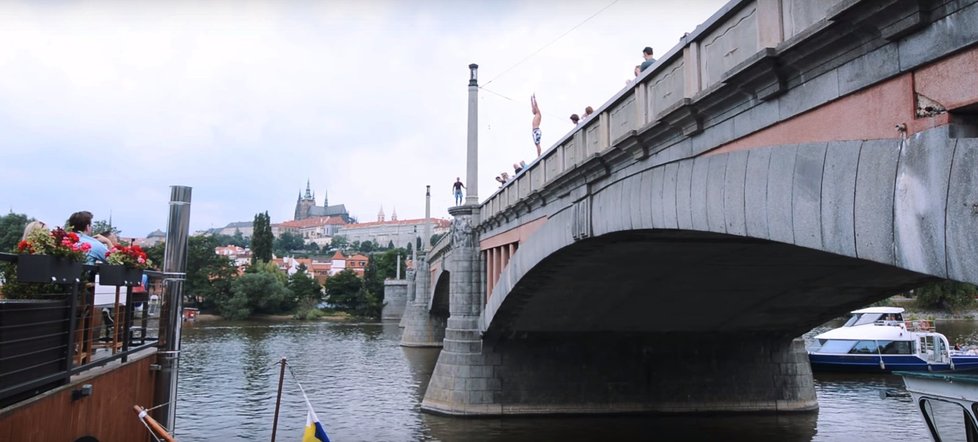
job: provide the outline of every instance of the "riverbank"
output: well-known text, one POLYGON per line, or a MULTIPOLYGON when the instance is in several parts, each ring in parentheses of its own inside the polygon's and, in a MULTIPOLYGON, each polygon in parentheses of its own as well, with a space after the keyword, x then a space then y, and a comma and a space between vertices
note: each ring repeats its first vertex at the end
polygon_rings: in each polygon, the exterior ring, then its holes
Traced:
MULTIPOLYGON (((336 322, 351 322, 354 318, 350 315, 343 312, 337 312, 333 313, 328 313, 322 317, 315 320, 317 321, 336 322)), ((247 320, 274 322, 298 320, 291 315, 254 315, 247 320)), ((197 314, 196 321, 208 322, 209 321, 220 321, 225 319, 219 315, 211 314, 197 314)))
POLYGON ((917 308, 914 299, 899 296, 895 296, 888 299, 888 305, 904 308, 905 312, 904 316, 908 319, 962 320, 978 320, 978 306, 963 310, 950 312, 943 310, 929 310, 917 308))

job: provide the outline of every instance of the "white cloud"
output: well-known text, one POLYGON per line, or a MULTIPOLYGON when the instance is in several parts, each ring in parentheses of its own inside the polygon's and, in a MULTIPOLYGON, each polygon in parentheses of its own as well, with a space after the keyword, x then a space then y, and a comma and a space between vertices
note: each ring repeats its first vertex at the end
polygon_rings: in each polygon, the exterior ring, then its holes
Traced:
POLYGON ((547 147, 572 128, 567 117, 589 105, 597 107, 623 87, 644 46, 652 45, 660 56, 722 5, 722 1, 670 3, 620 0, 584 24, 580 22, 612 2, 598 1, 366 1, 165 2, 134 4, 118 2, 0 3, 0 150, 6 159, 0 162, 0 206, 56 223, 75 210, 90 209, 100 218, 112 217, 127 235, 142 235, 165 226, 170 184, 193 185, 192 229, 200 229, 252 218, 255 213, 268 210, 274 222, 291 219, 295 196, 309 178, 319 197, 328 188, 331 204, 343 203, 363 221, 371 221, 381 205, 389 215, 395 205, 401 218, 423 217, 425 184, 432 185, 433 215, 447 217, 450 184, 465 171, 467 64, 480 63, 480 153, 480 195, 485 198, 497 187, 493 177, 519 159, 530 161, 536 156, 530 137, 529 93, 536 92, 543 110, 544 143, 547 147))

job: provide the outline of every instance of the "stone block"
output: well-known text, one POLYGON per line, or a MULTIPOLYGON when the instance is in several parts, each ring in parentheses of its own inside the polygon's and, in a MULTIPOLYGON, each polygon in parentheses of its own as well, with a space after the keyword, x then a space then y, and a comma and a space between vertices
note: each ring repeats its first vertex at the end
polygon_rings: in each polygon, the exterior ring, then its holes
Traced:
POLYGON ((663 228, 663 200, 662 193, 664 177, 663 171, 663 167, 660 166, 652 169, 650 190, 651 196, 651 212, 652 224, 654 228, 663 228))
POLYGON ((691 195, 693 168, 694 161, 690 159, 679 162, 678 166, 676 186, 676 211, 678 228, 683 229, 691 229, 693 226, 691 200, 691 195))
POLYGON ((814 143, 797 146, 792 194, 792 212, 794 241, 796 245, 816 249, 822 249, 821 226, 821 197, 822 179, 826 150, 826 143, 814 143))
POLYGON ((707 218, 709 230, 713 232, 724 233, 726 232, 724 217, 724 189, 728 155, 714 155, 708 157, 709 161, 707 181, 707 218))
POLYGON ((948 182, 954 151, 955 140, 946 137, 946 132, 940 129, 932 129, 913 136, 901 151, 896 181, 894 216, 894 239, 897 264, 904 268, 941 277, 947 277, 947 268, 945 250, 945 223, 948 182))
POLYGON ((678 229, 677 212, 677 201, 676 197, 677 179, 679 168, 679 163, 670 163, 664 166, 663 173, 662 200, 663 204, 662 213, 663 211, 662 227, 668 229, 678 229))
POLYGON ((782 119, 787 119, 826 103, 839 97, 838 75, 836 69, 808 80, 791 89, 778 100, 779 108, 779 114, 782 119))
POLYGON ((895 181, 900 150, 899 140, 866 140, 862 146, 857 169, 856 188, 854 203, 856 250, 857 257, 887 264, 895 264, 893 226, 893 208, 895 181))
POLYGON ((652 192, 651 184, 652 180, 652 170, 647 170, 642 172, 641 171, 638 181, 641 188, 641 192, 637 207, 639 212, 640 220, 638 227, 642 229, 650 229, 653 227, 652 218, 651 198, 652 192))
POLYGON ((733 118, 728 118, 713 123, 700 134, 692 138, 692 150, 694 154, 698 155, 711 150, 736 138, 734 123, 733 118))
POLYGON ((934 59, 936 54, 946 54, 971 45, 978 39, 978 26, 974 26, 978 21, 978 3, 973 3, 956 11, 952 15, 942 18, 920 31, 907 36, 899 41, 899 58, 901 71, 907 71, 934 59))
POLYGON ((767 185, 772 149, 765 148, 763 149, 751 149, 748 153, 744 190, 745 206, 745 219, 746 235, 751 237, 769 239, 769 231, 767 221, 767 185))
POLYGON ((827 147, 822 182, 822 195, 821 216, 823 249, 833 253, 852 257, 856 257, 854 224, 854 204, 857 170, 861 141, 830 142, 827 147))
POLYGON ((640 207, 643 196, 646 194, 646 189, 641 188, 641 173, 637 173, 626 178, 623 184, 626 190, 625 195, 625 199, 621 208, 625 211, 622 215, 629 217, 630 223, 630 229, 638 229, 642 228, 643 222, 641 215, 641 211, 640 207))
POLYGON ((743 136, 771 126, 780 121, 780 112, 778 104, 776 100, 770 101, 763 101, 732 117, 733 133, 738 136, 743 136))
POLYGON ((958 139, 949 179, 949 189, 947 203, 947 219, 946 234, 948 278, 978 284, 978 222, 978 151, 978 138, 958 139))
POLYGON ((745 186, 749 151, 731 152, 728 157, 724 180, 724 195, 723 208, 726 233, 734 235, 746 236, 745 203, 745 186))
POLYGON ((708 157, 698 157, 693 160, 693 167, 691 179, 690 201, 692 224, 692 230, 709 231, 709 226, 707 214, 707 186, 710 161, 708 157))
POLYGON ((786 146, 773 149, 771 155, 769 167, 767 187, 767 221, 769 232, 769 239, 789 244, 794 243, 792 212, 792 191, 794 176, 795 159, 797 150, 796 146, 786 146))
POLYGON ((897 75, 900 71, 900 62, 897 43, 890 43, 870 51, 863 55, 840 66, 838 70, 839 94, 844 95, 859 90, 878 82, 882 79, 897 75))

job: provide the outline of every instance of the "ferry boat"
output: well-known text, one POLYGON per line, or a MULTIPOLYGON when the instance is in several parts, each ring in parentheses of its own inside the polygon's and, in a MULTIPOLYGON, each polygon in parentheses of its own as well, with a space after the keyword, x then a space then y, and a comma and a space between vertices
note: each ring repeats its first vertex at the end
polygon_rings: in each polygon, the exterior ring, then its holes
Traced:
POLYGON ((955 440, 970 441, 978 440, 978 418, 975 411, 978 406, 978 374, 909 372, 895 372, 903 377, 906 387, 929 429, 932 437, 935 441, 955 440))
POLYGON ((808 351, 812 371, 875 372, 889 372, 897 370, 942 372, 978 370, 978 352, 957 350, 952 347, 944 335, 935 331, 931 322, 924 320, 906 321, 903 316, 904 309, 895 307, 871 307, 850 312, 852 316, 843 326, 815 336, 818 343, 808 351))

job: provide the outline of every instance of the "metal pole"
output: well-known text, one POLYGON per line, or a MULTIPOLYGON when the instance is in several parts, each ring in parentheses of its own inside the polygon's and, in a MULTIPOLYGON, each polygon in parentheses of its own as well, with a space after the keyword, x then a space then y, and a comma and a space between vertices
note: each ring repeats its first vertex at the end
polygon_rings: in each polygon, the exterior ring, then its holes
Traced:
POLYGON ((478 65, 473 63, 469 65, 470 73, 470 77, 468 89, 468 126, 467 149, 467 164, 466 197, 465 201, 467 205, 475 205, 479 203, 478 196, 478 130, 477 126, 478 118, 478 92, 477 73, 478 65))
POLYGON ((396 271, 396 280, 400 280, 401 279, 401 275, 400 268, 401 258, 399 254, 395 256, 397 256, 396 271))
POLYGON ((424 237, 422 241, 422 245, 421 249, 426 250, 430 247, 431 235, 431 226, 430 203, 431 199, 430 190, 431 185, 426 185, 426 205, 425 214, 424 237))
POLYGON ((191 196, 191 187, 183 186, 171 186, 171 197, 163 264, 164 282, 163 299, 170 305, 165 316, 159 320, 167 325, 165 332, 161 326, 160 344, 157 358, 160 366, 155 392, 155 402, 160 405, 157 411, 157 421, 172 433, 175 428, 175 410, 178 379, 178 368, 182 319, 182 307, 183 285, 186 270, 191 196), (173 277, 174 273, 181 277, 173 277))
POLYGON ((278 385, 277 396, 275 405, 273 425, 271 438, 271 442, 275 442, 280 406, 282 391, 284 377, 286 365, 286 358, 282 356, 281 361, 281 367, 279 380, 278 385))

